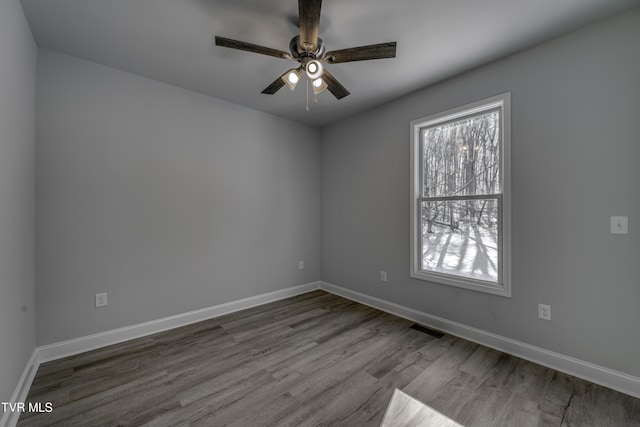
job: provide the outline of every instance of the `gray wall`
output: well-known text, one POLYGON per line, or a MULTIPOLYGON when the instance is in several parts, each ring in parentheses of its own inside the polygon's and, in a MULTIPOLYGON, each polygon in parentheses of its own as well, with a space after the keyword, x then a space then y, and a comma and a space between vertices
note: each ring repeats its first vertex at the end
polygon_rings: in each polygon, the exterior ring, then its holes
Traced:
POLYGON ((0 1, 0 362, 0 401, 5 402, 9 400, 30 356, 34 349, 36 340, 34 272, 34 163, 36 96, 36 65, 37 49, 18 0, 0 1))
POLYGON ((169 316, 318 280, 319 270, 319 132, 314 129, 256 111, 69 56, 41 49, 38 56, 37 185, 37 261, 38 345, 42 345, 169 316), (94 309, 94 294, 108 292, 108 307, 94 309), (305 260, 305 270, 298 270, 298 260, 305 260))
POLYGON ((640 8, 417 92, 376 109, 321 130, 322 224, 321 262, 324 281, 609 368, 640 377, 639 303, 640 217, 640 57, 637 44, 640 39, 640 8), (507 91, 512 92, 512 219, 513 290, 511 299, 421 281, 409 278, 409 121, 507 91), (609 216, 629 215, 629 236, 609 235, 609 216), (552 305, 552 322, 537 319, 537 303, 552 305), (388 271, 388 283, 379 282, 379 270, 388 271))

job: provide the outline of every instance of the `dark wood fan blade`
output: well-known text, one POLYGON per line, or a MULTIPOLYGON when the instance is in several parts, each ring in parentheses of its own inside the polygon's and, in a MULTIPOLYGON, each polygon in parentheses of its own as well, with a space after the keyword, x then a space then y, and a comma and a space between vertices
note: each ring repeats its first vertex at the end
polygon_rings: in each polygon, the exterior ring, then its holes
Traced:
POLYGON ((286 59, 293 59, 289 53, 275 49, 270 48, 246 42, 231 39, 218 36, 215 36, 215 44, 218 46, 225 47, 233 49, 242 50, 255 53, 286 59))
POLYGON ((337 63, 358 61, 379 59, 388 58, 394 58, 396 55, 396 42, 386 42, 388 43, 383 43, 350 48, 328 52, 324 56, 325 61, 332 63, 337 63))
POLYGON ((319 29, 320 16, 322 0, 298 0, 299 8, 300 47, 305 51, 313 52, 317 49, 317 44, 319 29))
POLYGON ((350 93, 341 83, 340 84, 336 78, 330 73, 325 68, 322 77, 327 85, 327 89, 339 100, 349 95, 350 93))
POLYGON ((288 71, 284 73, 260 93, 273 95, 274 94, 284 86, 285 86, 285 81, 281 78, 286 75, 289 71, 288 71))

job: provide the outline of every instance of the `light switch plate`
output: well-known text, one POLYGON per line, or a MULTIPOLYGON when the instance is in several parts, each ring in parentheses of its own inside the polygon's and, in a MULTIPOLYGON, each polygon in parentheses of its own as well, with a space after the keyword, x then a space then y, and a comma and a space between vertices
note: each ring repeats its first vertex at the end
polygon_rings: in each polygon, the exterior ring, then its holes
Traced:
POLYGON ((611 234, 628 234, 628 216, 611 216, 611 221, 610 230, 611 234))

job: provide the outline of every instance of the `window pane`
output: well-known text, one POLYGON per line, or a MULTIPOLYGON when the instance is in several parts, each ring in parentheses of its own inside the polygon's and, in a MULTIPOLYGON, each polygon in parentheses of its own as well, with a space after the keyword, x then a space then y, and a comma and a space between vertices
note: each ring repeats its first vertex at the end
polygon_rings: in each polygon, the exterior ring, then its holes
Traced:
POLYGON ((494 194, 501 192, 500 178, 500 111, 495 110, 477 115, 424 128, 421 132, 423 170, 422 197, 431 197, 457 195, 494 194))
POLYGON ((499 257, 499 201, 494 198, 483 199, 447 201, 424 201, 421 205, 422 245, 421 270, 443 273, 497 283, 499 279, 498 273, 499 257))

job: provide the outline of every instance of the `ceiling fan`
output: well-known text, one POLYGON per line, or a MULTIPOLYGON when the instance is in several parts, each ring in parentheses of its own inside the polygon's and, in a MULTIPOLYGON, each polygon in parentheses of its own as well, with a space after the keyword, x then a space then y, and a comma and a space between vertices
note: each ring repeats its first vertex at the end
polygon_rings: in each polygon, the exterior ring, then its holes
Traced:
POLYGON ((254 44, 222 37, 215 35, 215 45, 233 49, 242 50, 300 62, 300 67, 289 69, 261 92, 265 94, 274 94, 286 84, 293 91, 304 71, 312 83, 313 91, 317 94, 327 89, 339 100, 351 93, 324 67, 325 63, 338 63, 388 58, 394 58, 396 53, 396 42, 390 42, 349 48, 327 52, 322 39, 318 37, 321 6, 323 0, 298 0, 299 12, 298 24, 300 33, 292 38, 289 44, 290 53, 254 44))

